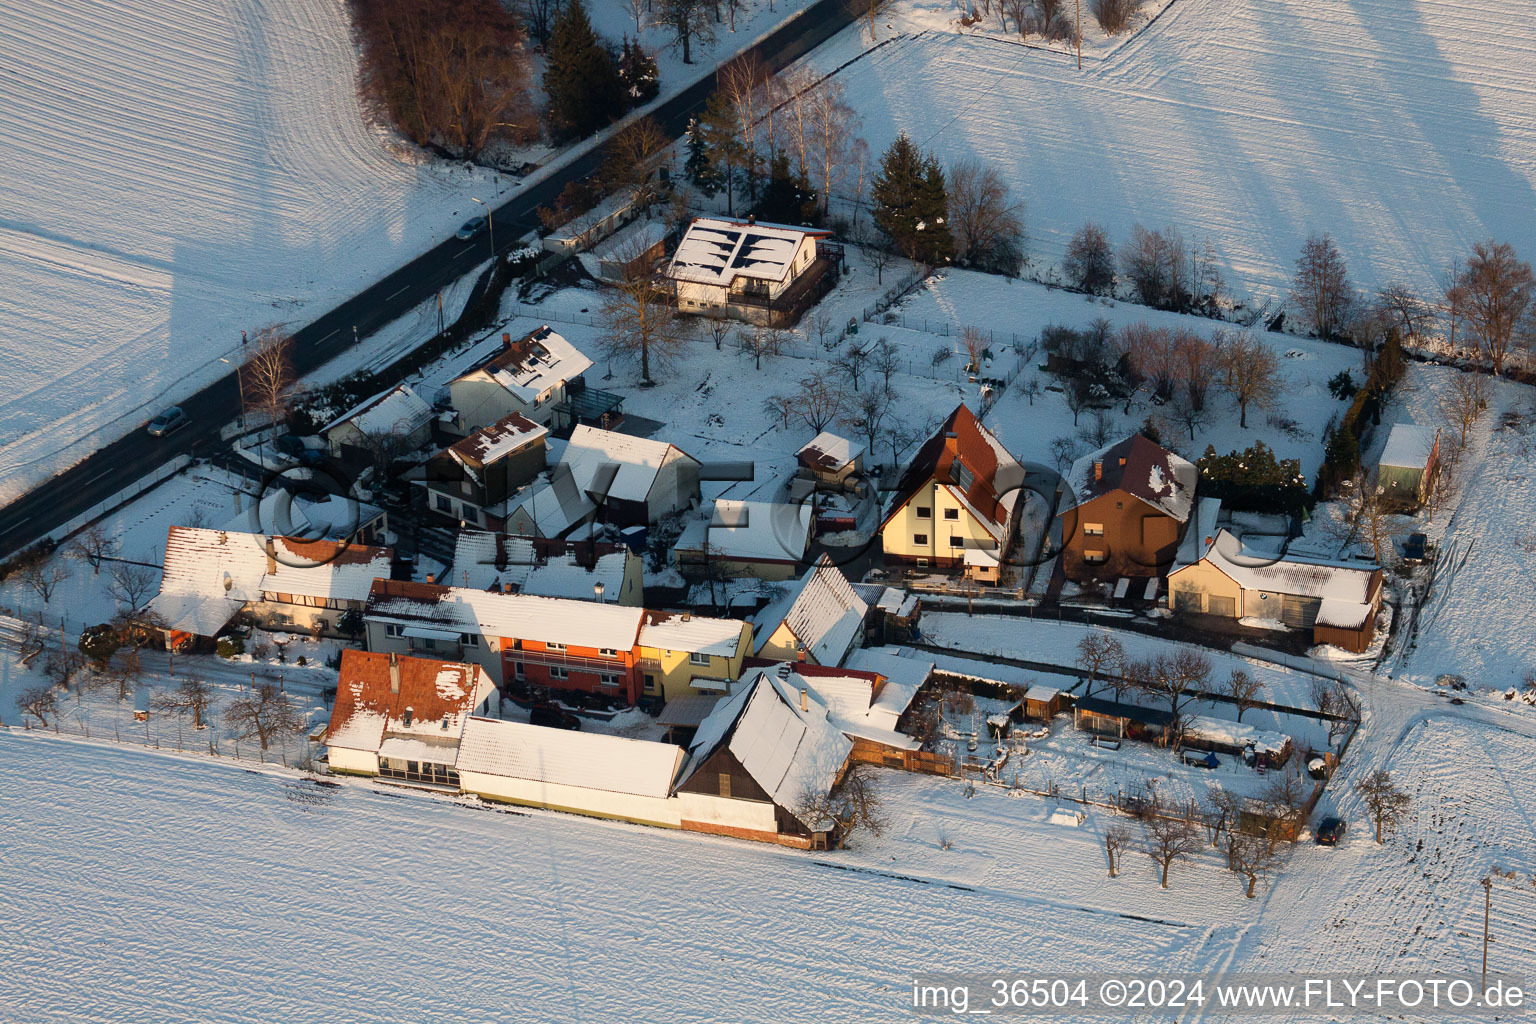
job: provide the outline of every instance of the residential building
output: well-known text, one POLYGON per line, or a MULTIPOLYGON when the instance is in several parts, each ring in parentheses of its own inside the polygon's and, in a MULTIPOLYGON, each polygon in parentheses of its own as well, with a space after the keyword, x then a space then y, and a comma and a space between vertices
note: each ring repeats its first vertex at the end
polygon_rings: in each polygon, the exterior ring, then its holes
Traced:
POLYGON ((887 501, 880 532, 887 563, 949 569, 962 567, 967 548, 993 552, 1000 561, 1006 559, 1015 534, 1017 514, 1023 503, 1024 469, 965 405, 959 405, 918 451, 887 501))
POLYGON ((922 743, 901 730, 900 724, 920 689, 932 675, 934 663, 886 651, 856 650, 859 667, 818 666, 800 662, 752 666, 742 679, 743 687, 751 683, 753 670, 772 672, 791 692, 802 691, 825 708, 829 722, 852 741, 850 755, 853 761, 910 770, 922 743))
POLYGON ((1359 654, 1370 646, 1382 598, 1382 572, 1379 566, 1333 562, 1280 551, 1267 551, 1245 546, 1243 540, 1226 528, 1195 543, 1193 559, 1176 567, 1168 576, 1170 608, 1179 613, 1208 615, 1227 620, 1256 620, 1312 631, 1314 642, 1331 644, 1359 654))
POLYGON ((229 531, 173 526, 168 531, 160 591, 148 607, 163 621, 169 643, 177 649, 196 638, 215 638, 240 614, 264 627, 333 634, 347 611, 362 612, 375 579, 391 575, 392 550, 325 540, 313 541, 229 531))
POLYGON ((518 594, 608 602, 630 607, 643 607, 643 562, 639 555, 627 546, 591 541, 553 541, 466 529, 458 534, 452 570, 444 576, 444 582, 468 588, 518 594))
POLYGON ((670 443, 580 425, 575 427, 552 477, 553 487, 562 467, 568 471, 577 491, 597 506, 596 521, 622 526, 653 524, 668 516, 693 506, 700 500, 699 462, 670 443))
POLYGON ((790 326, 832 286, 842 257, 841 247, 827 244, 828 231, 724 218, 704 217, 695 219, 685 232, 665 273, 674 286, 679 311, 741 320, 760 325, 790 326))
POLYGON ((401 384, 368 399, 334 419, 321 430, 333 455, 345 462, 367 464, 403 455, 427 445, 431 438, 431 425, 435 415, 430 405, 407 384, 401 384))
POLYGON ((1068 580, 1081 581, 1164 575, 1173 563, 1194 502, 1198 472, 1195 465, 1138 434, 1079 458, 1069 471, 1058 514, 1062 532, 1061 570, 1068 580))
POLYGON ((425 484, 427 508, 439 517, 476 526, 499 528, 506 519, 506 503, 516 490, 534 480, 545 468, 547 428, 515 412, 490 425, 479 429, 432 456, 426 464, 425 484))
POLYGON ((798 581, 784 586, 780 594, 755 617, 756 657, 779 661, 801 661, 819 665, 838 665, 861 639, 868 606, 857 594, 842 572, 824 554, 798 581))
POLYGON ((485 670, 473 665, 348 649, 341 652, 337 692, 325 738, 328 767, 334 772, 384 777, 406 782, 457 788, 459 784, 455 764, 464 727, 471 713, 496 713, 500 697, 485 670))
POLYGON ((672 547, 672 558, 679 570, 687 574, 707 575, 713 578, 749 576, 767 580, 787 580, 800 573, 813 531, 813 511, 810 505, 717 498, 707 515, 690 521, 672 547))
POLYGON ((469 431, 495 424, 516 413, 538 424, 561 425, 554 419, 556 407, 566 402, 571 383, 579 379, 593 362, 559 334, 546 325, 514 341, 509 333, 502 334, 502 347, 450 382, 449 390, 459 430, 469 431))
POLYGON ((697 616, 687 612, 645 611, 636 646, 636 666, 641 679, 641 693, 652 700, 668 700, 684 694, 725 694, 740 676, 744 659, 752 653, 752 625, 739 620, 697 616))
POLYGON ((1391 427, 1378 464, 1377 483, 1384 497, 1405 508, 1415 509, 1425 501, 1439 467, 1439 429, 1398 422, 1391 427))

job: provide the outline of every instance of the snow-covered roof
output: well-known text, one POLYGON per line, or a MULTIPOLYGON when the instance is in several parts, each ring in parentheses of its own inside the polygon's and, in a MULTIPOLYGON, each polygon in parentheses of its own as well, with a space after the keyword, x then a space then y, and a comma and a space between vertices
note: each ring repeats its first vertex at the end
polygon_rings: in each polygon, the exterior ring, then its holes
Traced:
POLYGON ((484 531, 467 530, 458 533, 452 570, 446 579, 449 583, 479 590, 501 589, 510 583, 515 593, 586 600, 595 600, 595 583, 603 583, 605 600, 616 601, 622 590, 629 553, 602 544, 587 558, 569 546, 564 550, 549 550, 553 545, 524 537, 506 536, 484 531))
POLYGON ((574 429, 561 457, 561 464, 568 467, 578 488, 586 494, 636 502, 646 502, 661 467, 672 452, 691 458, 669 443, 578 424, 574 429))
POLYGON ((963 556, 963 564, 969 567, 994 568, 1000 566, 1000 559, 995 551, 976 548, 965 548, 963 556))
POLYGON ((289 538, 273 538, 274 562, 259 584, 263 593, 314 597, 361 603, 366 601, 374 580, 390 577, 392 557, 391 549, 321 540, 305 542, 289 538))
POLYGON ((256 532, 265 526, 272 534, 309 539, 343 540, 384 514, 381 508, 344 496, 328 494, 320 496, 293 494, 283 488, 265 492, 259 504, 235 515, 223 528, 228 532, 256 532))
POLYGON ((1038 684, 1031 684, 1025 692, 1025 701, 1031 701, 1048 702, 1055 699, 1060 693, 1058 689, 1038 684))
POLYGON ((558 643, 599 649, 632 650, 638 636, 643 609, 604 603, 524 595, 495 594, 480 590, 381 579, 375 582, 365 613, 370 620, 395 623, 452 626, 463 632, 475 632, 485 636, 558 643))
POLYGON ((863 449, 848 439, 824 430, 804 446, 797 453, 798 461, 809 468, 824 472, 837 472, 863 453, 863 449))
POLYGON ((327 746, 378 752, 383 756, 392 756, 380 746, 389 737, 450 744, 457 741, 467 716, 493 685, 485 671, 478 666, 413 657, 348 649, 342 651, 336 698, 325 738, 327 746))
POLYGON ((1383 466, 1418 469, 1426 469, 1439 432, 1436 428, 1403 423, 1397 423, 1391 427, 1378 464, 1383 466))
POLYGON ((1194 500, 1199 471, 1195 465, 1140 435, 1134 435, 1077 459, 1068 474, 1065 501, 1075 500, 1076 505, 1064 505, 1064 511, 1113 491, 1123 491, 1179 522, 1187 521, 1194 500))
POLYGON ((329 434, 333 429, 348 423, 365 435, 406 435, 424 427, 433 417, 432 407, 407 384, 400 384, 393 388, 375 395, 339 416, 323 428, 322 433, 329 434))
POLYGON ((812 526, 812 510, 810 505, 717 498, 707 518, 691 520, 674 546, 676 550, 705 552, 705 546, 727 561, 756 562, 799 562, 804 558, 812 526))
POLYGON ((836 782, 852 748, 852 741, 829 720, 826 706, 819 700, 808 700, 802 709, 798 688, 791 688, 772 672, 760 669, 746 679, 736 694, 720 702, 700 726, 692 745, 684 778, 692 774, 723 743, 746 772, 765 790, 777 805, 798 816, 809 799, 826 794, 836 782))
POLYGON ((742 634, 745 623, 739 620, 696 616, 691 614, 660 611, 646 611, 640 630, 638 644, 652 649, 703 654, 730 658, 742 652, 742 634))
POLYGON ((1174 562, 1174 569, 1200 562, 1213 543, 1218 531, 1217 527, 1222 509, 1221 499, 1202 495, 1196 502, 1193 523, 1186 529, 1174 562))
POLYGON ((1001 545, 1012 533, 1013 514, 1026 476, 1022 466, 976 418, 969 408, 961 403, 918 451, 888 501, 882 528, 920 491, 932 481, 945 485, 978 524, 1001 545))
POLYGON ((920 600, 920 596, 916 593, 910 593, 891 587, 884 587, 880 592, 876 607, 882 612, 904 618, 909 616, 915 611, 920 600))
POLYGON ((931 676, 936 667, 935 662, 907 652, 903 648, 888 646, 877 648, 860 648, 853 651, 846 660, 846 667, 858 670, 877 673, 887 678, 887 683, 876 697, 875 704, 895 712, 897 716, 904 712, 920 689, 931 676))
POLYGON ((1185 741, 1196 743, 1204 742, 1236 747, 1254 746, 1256 753, 1282 753, 1291 742, 1290 737, 1280 732, 1260 729, 1250 724, 1202 716, 1191 716, 1183 725, 1185 741))
POLYGON ((456 767, 461 772, 474 772, 543 783, 662 799, 668 797, 685 752, 679 746, 606 734, 471 717, 463 730, 456 767))
POLYGON ((540 536, 555 539, 566 534, 596 510, 596 505, 578 485, 576 479, 566 466, 557 465, 551 473, 550 482, 533 484, 514 495, 504 504, 508 521, 520 509, 524 510, 533 522, 540 536))
POLYGON ((730 287, 736 276, 778 282, 787 278, 796 252, 807 237, 827 237, 829 232, 781 225, 702 217, 694 220, 681 239, 668 270, 668 276, 676 280, 730 287))
POLYGON ((504 345, 500 350, 461 377, 480 376, 494 381, 527 405, 557 386, 578 377, 593 365, 591 360, 561 335, 546 325, 513 342, 508 335, 504 335, 504 345))
POLYGON ((1334 599, 1324 599, 1319 607, 1316 623, 1328 627, 1352 630, 1362 628, 1373 613, 1373 607, 1368 603, 1334 599))
POLYGON ((824 554, 798 581, 783 588, 780 597, 763 609, 756 618, 756 647, 760 650, 781 623, 786 625, 795 638, 819 664, 834 665, 842 660, 860 632, 868 607, 856 593, 840 570, 824 554))
POLYGON ((1380 570, 1374 566, 1362 567, 1301 558, 1294 555, 1255 554, 1245 550, 1240 539, 1228 529, 1221 529, 1203 559, 1245 589, 1364 605, 1370 602, 1373 581, 1380 570))
POLYGON ((495 423, 477 430, 448 447, 443 452, 478 480, 476 470, 541 441, 550 433, 547 428, 530 420, 518 413, 512 413, 495 423))

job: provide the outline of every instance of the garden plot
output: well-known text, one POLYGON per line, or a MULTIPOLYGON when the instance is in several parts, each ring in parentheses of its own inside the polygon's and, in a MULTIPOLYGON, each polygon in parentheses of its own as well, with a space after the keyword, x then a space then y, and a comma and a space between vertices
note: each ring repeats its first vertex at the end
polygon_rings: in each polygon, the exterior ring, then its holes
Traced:
MULTIPOLYGON (((1025 202, 1031 254, 1046 265, 1058 263, 1071 234, 1087 220, 1098 221, 1119 241, 1136 225, 1177 227, 1187 239, 1213 241, 1236 295, 1261 301, 1284 296, 1300 244, 1310 232, 1332 231, 1358 283, 1369 288, 1398 279, 1428 293, 1449 262, 1474 240, 1497 235, 1528 255, 1536 246, 1536 107, 1527 78, 1536 57, 1536 32, 1525 0, 1501 0, 1474 6, 1447 0, 1177 0, 1150 26, 1104 60, 1087 60, 1081 72, 1068 56, 936 29, 889 40, 904 27, 895 16, 879 47, 838 72, 876 154, 902 132, 946 162, 970 156, 997 167, 1025 202)), ((869 45, 860 25, 807 58, 827 73, 869 45)))

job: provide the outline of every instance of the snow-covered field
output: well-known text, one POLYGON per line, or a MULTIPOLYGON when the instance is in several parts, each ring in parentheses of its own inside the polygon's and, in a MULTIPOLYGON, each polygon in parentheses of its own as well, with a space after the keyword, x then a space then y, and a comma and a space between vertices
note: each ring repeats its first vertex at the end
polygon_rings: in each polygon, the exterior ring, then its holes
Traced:
MULTIPOLYGON (((933 28, 930 5, 917 5, 908 24, 900 4, 885 19, 906 36, 874 51, 839 73, 877 154, 901 131, 945 161, 971 156, 997 166, 1025 201, 1032 253, 1048 263, 1058 261, 1070 234, 1086 220, 1099 221, 1119 241, 1135 223, 1176 226, 1187 239, 1213 241, 1239 293, 1283 296, 1300 243, 1311 231, 1332 231, 1357 281, 1369 287, 1399 278, 1424 291, 1473 240, 1496 235, 1529 256, 1536 250, 1536 100, 1528 70, 1536 61, 1536 26, 1527 0, 1500 0, 1474 5, 1450 0, 1176 0, 1147 28, 1103 60, 1086 61, 1081 73, 1068 56, 933 28)), ((828 72, 870 45, 852 28, 807 59, 828 72)))

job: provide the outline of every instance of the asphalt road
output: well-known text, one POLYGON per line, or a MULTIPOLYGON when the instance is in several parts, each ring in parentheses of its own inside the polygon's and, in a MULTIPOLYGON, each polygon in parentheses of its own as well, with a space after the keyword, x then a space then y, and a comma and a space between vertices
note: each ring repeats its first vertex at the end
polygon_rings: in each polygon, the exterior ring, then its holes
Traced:
MULTIPOLYGON (((466 242, 450 238, 294 333, 294 368, 300 376, 314 371, 354 344, 354 332, 361 339, 414 308, 466 273, 491 253, 491 235, 496 239, 496 252, 505 252, 537 225, 536 208, 550 204, 568 182, 589 176, 602 162, 601 151, 592 151, 498 207, 492 215, 493 231, 466 242)), ((155 439, 138 427, 0 510, 0 555, 7 555, 37 541, 62 524, 133 483, 178 454, 205 456, 220 445, 219 429, 232 419, 239 403, 234 371, 178 403, 192 422, 169 437, 155 439)), ((857 0, 822 0, 751 47, 766 64, 776 69, 805 54, 854 20, 863 9, 857 0)), ((681 137, 691 117, 701 110, 716 87, 713 73, 660 104, 650 115, 673 137, 681 137)))

